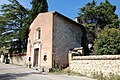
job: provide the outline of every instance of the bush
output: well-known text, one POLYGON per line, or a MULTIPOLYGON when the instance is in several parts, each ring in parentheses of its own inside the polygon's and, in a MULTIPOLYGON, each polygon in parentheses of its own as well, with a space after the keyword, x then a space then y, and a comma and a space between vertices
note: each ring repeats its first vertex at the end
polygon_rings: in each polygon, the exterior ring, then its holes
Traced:
POLYGON ((95 79, 100 80, 120 80, 120 75, 116 74, 109 73, 108 75, 103 75, 103 73, 101 72, 94 72, 92 77, 95 79))
POLYGON ((76 52, 71 55, 73 56, 82 56, 84 55, 80 52, 76 52))
POLYGON ((97 54, 103 55, 107 55, 110 54, 108 55, 116 54, 120 54, 120 29, 110 28, 112 29, 106 28, 105 29, 101 31, 98 35, 96 40, 95 41, 94 47, 96 55, 97 54))

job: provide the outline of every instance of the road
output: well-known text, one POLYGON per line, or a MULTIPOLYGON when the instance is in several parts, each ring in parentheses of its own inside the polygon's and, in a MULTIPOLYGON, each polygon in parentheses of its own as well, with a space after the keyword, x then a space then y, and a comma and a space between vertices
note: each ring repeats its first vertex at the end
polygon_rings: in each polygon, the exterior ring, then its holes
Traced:
POLYGON ((48 74, 44 74, 39 72, 39 71, 31 69, 29 69, 23 66, 20 66, 8 64, 4 64, 0 63, 0 80, 93 80, 95 79, 85 78, 87 77, 75 76, 62 75, 48 74))

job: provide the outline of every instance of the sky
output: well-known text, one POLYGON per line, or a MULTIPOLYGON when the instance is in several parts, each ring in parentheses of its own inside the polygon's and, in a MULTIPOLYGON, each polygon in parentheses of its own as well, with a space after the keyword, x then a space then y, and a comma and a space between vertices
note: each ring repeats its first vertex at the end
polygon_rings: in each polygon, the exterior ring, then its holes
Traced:
MULTIPOLYGON (((83 8, 81 7, 85 6, 85 4, 89 3, 87 2, 92 2, 92 0, 47 0, 49 8, 49 11, 56 11, 66 16, 71 19, 74 19, 77 15, 78 17, 79 8, 83 8)), ((118 14, 120 20, 120 0, 109 0, 109 2, 117 7, 116 12, 116 14, 118 14)), ((18 0, 22 5, 29 9, 31 9, 31 4, 29 3, 33 0, 18 0)), ((8 0, 0 0, 0 5, 4 3, 8 3, 8 0)), ((99 2, 103 2, 106 0, 96 0, 97 4, 101 3, 99 2)))

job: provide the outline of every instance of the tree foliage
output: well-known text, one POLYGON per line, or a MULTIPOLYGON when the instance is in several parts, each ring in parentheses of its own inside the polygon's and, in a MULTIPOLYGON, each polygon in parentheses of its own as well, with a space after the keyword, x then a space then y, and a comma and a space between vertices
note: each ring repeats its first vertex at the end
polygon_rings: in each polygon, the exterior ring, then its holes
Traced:
POLYGON ((96 7, 97 11, 96 10, 97 16, 96 14, 97 20, 97 25, 99 25, 102 30, 104 27, 114 28, 118 28, 119 26, 120 20, 119 22, 118 16, 119 15, 115 14, 116 8, 117 7, 111 4, 110 3, 108 0, 105 0, 105 3, 103 3, 101 2, 99 6, 96 7))
POLYGON ((93 42, 100 30, 104 29, 105 27, 114 28, 119 28, 120 20, 119 21, 118 16, 119 15, 115 14, 116 8, 117 7, 113 5, 107 0, 104 1, 106 2, 102 2, 98 5, 96 5, 96 1, 94 0, 93 1, 86 4, 85 7, 80 8, 79 15, 80 23, 84 25, 86 28, 88 34, 88 38, 89 42, 93 42))
MULTIPOLYGON (((98 35, 100 31, 101 32, 104 28, 108 27, 106 28, 116 28, 116 29, 120 27, 120 19, 119 21, 118 16, 119 15, 115 14, 116 8, 116 6, 111 4, 108 0, 105 0, 105 2, 101 2, 98 6, 96 3, 98 3, 94 0, 91 2, 87 3, 84 7, 80 8, 79 13, 78 12, 79 16, 78 17, 80 21, 78 22, 81 24, 85 26, 87 37, 88 43, 93 45, 96 44, 97 44, 95 40, 95 43, 94 41, 97 37, 97 33, 98 35)), ((91 51, 93 51, 93 46, 92 49, 91 51)), ((98 51, 98 48, 94 48, 97 49, 98 51)), ((102 45, 101 48, 103 47, 102 45)))
POLYGON ((22 45, 21 38, 19 34, 19 29, 24 26, 24 22, 28 14, 26 9, 16 0, 9 0, 10 3, 9 4, 5 4, 1 5, 1 10, 0 12, 3 14, 1 15, 2 19, 0 21, 0 29, 3 29, 1 33, 0 32, 0 37, 1 45, 3 46, 0 46, 1 47, 9 47, 10 49, 9 48, 10 53, 17 52, 19 52, 20 53, 22 49, 22 45))
POLYGON ((48 10, 48 5, 46 0, 32 0, 31 5, 32 3, 32 8, 29 13, 30 17, 29 15, 29 19, 30 23, 34 20, 39 13, 47 12, 48 10))
POLYGON ((27 47, 27 42, 29 30, 29 27, 32 22, 39 13, 43 12, 47 12, 48 10, 48 5, 46 0, 32 0, 31 5, 32 3, 32 9, 30 10, 28 10, 24 7, 16 0, 8 0, 9 2, 10 3, 1 5, 1 9, 0 11, 2 14, 0 16, 0 47, 2 51, 3 47, 8 48, 9 48, 9 52, 12 53, 17 53, 15 52, 21 53, 22 51, 26 51, 27 47))
POLYGON ((94 50, 95 48, 96 54, 104 55, 107 54, 105 55, 110 54, 120 54, 120 29, 110 28, 112 29, 108 28, 105 28, 105 29, 101 31, 98 35, 96 40, 95 41, 94 50))

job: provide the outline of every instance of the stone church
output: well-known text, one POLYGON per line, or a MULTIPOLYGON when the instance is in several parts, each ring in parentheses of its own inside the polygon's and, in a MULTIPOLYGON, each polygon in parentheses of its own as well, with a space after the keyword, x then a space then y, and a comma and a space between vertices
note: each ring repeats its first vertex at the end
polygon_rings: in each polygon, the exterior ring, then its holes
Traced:
POLYGON ((44 13, 40 13, 35 19, 30 26, 29 31, 29 35, 27 49, 27 59, 29 64, 31 64, 31 67, 35 67, 41 70, 45 70, 48 71, 52 68, 55 67, 59 67, 63 68, 68 66, 68 54, 71 49, 81 47, 82 40, 81 39, 83 32, 82 28, 83 26, 76 22, 57 12, 48 12, 44 13))

